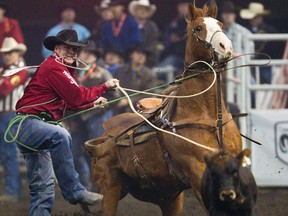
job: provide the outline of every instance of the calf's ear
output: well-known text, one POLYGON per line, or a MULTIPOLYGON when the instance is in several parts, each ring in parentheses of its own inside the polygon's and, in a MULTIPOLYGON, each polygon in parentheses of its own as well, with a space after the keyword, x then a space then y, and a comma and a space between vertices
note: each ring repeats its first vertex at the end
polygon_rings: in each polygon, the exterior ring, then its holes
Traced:
POLYGON ((240 165, 242 165, 244 167, 251 165, 250 154, 251 156, 251 149, 249 148, 247 148, 245 149, 236 156, 237 160, 238 158, 239 164, 240 165))
POLYGON ((206 152, 204 155, 204 160, 208 168, 212 167, 211 166, 211 155, 210 155, 206 152))

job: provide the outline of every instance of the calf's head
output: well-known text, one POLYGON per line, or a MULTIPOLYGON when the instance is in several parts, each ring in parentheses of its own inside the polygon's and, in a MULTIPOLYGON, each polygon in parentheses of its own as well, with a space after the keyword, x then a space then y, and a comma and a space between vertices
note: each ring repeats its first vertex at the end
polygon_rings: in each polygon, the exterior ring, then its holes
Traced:
POLYGON ((242 166, 246 166, 249 159, 251 153, 251 149, 245 149, 241 152, 235 156, 228 152, 224 150, 212 155, 206 155, 204 158, 207 166, 206 170, 210 175, 211 179, 213 183, 213 192, 216 193, 219 199, 224 202, 229 202, 233 201, 237 199, 238 202, 244 202, 244 198, 240 190, 240 179, 239 170, 242 166))

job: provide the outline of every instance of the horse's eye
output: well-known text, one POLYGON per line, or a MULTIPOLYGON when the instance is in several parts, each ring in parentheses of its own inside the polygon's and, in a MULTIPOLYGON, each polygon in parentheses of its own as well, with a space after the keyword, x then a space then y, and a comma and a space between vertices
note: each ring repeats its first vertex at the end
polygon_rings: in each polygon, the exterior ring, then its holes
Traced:
POLYGON ((200 26, 198 26, 194 29, 197 31, 201 31, 202 29, 202 27, 200 26))

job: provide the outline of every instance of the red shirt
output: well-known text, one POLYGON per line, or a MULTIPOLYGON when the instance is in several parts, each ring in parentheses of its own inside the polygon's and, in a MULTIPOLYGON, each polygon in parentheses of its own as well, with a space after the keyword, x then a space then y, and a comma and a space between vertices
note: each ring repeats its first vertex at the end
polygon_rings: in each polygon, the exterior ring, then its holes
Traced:
POLYGON ((19 43, 24 43, 24 39, 23 36, 22 31, 17 20, 10 18, 4 17, 3 23, 2 21, 0 24, 0 46, 2 46, 3 41, 5 37, 12 37, 19 43))
MULTIPOLYGON (((0 78, 0 98, 8 95, 13 92, 14 89, 21 85, 25 84, 28 78, 28 74, 27 70, 23 70, 14 75, 6 78, 0 78)), ((18 67, 22 67, 24 66, 24 62, 22 61, 20 61, 8 67, 6 66, 1 67, 0 70, 0 76, 3 74, 4 74, 6 70, 9 70, 14 69, 18 67)))
POLYGON ((17 112, 32 114, 38 114, 42 112, 49 113, 52 117, 53 120, 58 120, 63 117, 66 109, 70 109, 74 110, 81 109, 86 109, 93 106, 96 99, 104 94, 108 90, 105 84, 100 85, 99 87, 93 86, 89 89, 85 87, 79 86, 73 77, 75 70, 66 67, 55 61, 55 53, 46 59, 40 66, 25 89, 23 97, 17 102, 16 109, 17 112))

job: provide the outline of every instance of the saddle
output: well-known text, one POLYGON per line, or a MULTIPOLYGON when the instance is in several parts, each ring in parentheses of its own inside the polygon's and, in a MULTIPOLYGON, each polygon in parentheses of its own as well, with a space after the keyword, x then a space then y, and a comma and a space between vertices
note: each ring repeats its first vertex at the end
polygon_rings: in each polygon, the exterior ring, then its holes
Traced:
MULTIPOLYGON (((141 144, 157 135, 155 129, 146 123, 141 117, 134 113, 122 113, 111 118, 103 123, 102 125, 105 132, 100 138, 96 139, 89 140, 84 143, 84 147, 88 152, 89 154, 97 157, 101 157, 107 154, 110 150, 116 146, 122 146, 127 147, 136 144, 141 144), (131 136, 133 133, 133 140, 131 140, 131 136)), ((138 102, 139 113, 147 119, 152 122, 156 122, 161 111, 163 113, 169 112, 176 99, 167 98, 163 99, 151 98, 145 98, 138 102)), ((173 85, 167 92, 171 94, 176 89, 173 85)))

